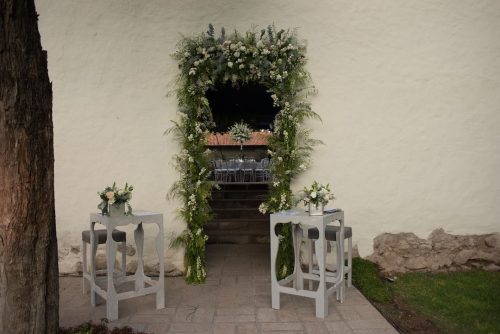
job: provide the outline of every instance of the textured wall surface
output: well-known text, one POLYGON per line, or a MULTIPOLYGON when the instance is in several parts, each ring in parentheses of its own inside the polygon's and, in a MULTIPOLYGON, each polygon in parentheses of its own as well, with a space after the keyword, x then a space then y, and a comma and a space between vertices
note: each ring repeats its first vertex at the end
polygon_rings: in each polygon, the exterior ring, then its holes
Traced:
MULTIPOLYGON (((299 35, 308 42, 309 69, 318 91, 311 102, 324 121, 310 123, 316 137, 326 143, 315 151, 313 167, 294 183, 297 189, 315 179, 332 185, 338 199, 333 205, 346 209, 346 222, 354 228, 354 240, 362 256, 372 253, 374 237, 384 232, 412 232, 423 238, 438 226, 453 234, 484 233, 500 231, 500 130, 500 2, 471 0, 385 1, 264 1, 246 0, 194 1, 141 1, 129 0, 75 1, 37 0, 43 46, 48 51, 49 71, 54 93, 56 212, 62 271, 74 271, 81 231, 87 227, 88 213, 96 209, 98 190, 115 180, 120 183, 127 181, 136 186, 132 206, 163 212, 165 219, 166 242, 184 227, 175 217, 176 201, 166 201, 167 190, 177 177, 170 163, 178 148, 171 138, 162 134, 177 117, 175 98, 165 95, 175 87, 176 64, 170 56, 180 36, 205 31, 207 23, 245 31, 256 25, 259 29, 271 23, 284 28, 299 28, 299 35)), ((182 266, 182 253, 171 250, 166 253, 169 269, 182 266)), ((153 262, 152 249, 147 248, 148 261, 153 262)))

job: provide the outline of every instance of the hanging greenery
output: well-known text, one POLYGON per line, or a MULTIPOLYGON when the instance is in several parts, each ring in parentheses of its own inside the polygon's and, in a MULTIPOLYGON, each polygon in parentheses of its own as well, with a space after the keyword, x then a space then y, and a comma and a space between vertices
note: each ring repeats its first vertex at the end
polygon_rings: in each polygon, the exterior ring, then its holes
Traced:
MULTIPOLYGON (((180 212, 187 225, 186 231, 175 240, 174 245, 182 244, 186 247, 185 278, 189 283, 202 283, 205 279, 205 243, 207 239, 202 227, 211 219, 209 200, 214 183, 210 180, 209 151, 205 146, 209 132, 213 125, 212 115, 206 95, 207 90, 218 84, 230 82, 235 86, 250 82, 261 84, 266 87, 273 100, 274 106, 280 109, 274 121, 273 133, 269 141, 269 153, 272 158, 272 186, 268 201, 260 205, 259 210, 264 213, 290 209, 292 204, 291 182, 293 178, 308 167, 311 149, 316 142, 308 136, 310 131, 301 125, 306 118, 319 117, 311 109, 307 94, 314 92, 309 73, 305 70, 306 58, 306 47, 298 38, 295 30, 278 30, 272 26, 260 31, 251 31, 241 34, 236 31, 227 36, 223 27, 219 36, 215 35, 213 26, 209 25, 209 31, 193 37, 182 37, 174 56, 179 63, 178 87, 176 91, 180 113, 180 121, 174 123, 173 130, 182 148, 181 153, 176 156, 176 165, 181 177, 173 186, 172 193, 181 199, 183 205, 180 212)), ((277 268, 280 278, 293 273, 293 252, 290 229, 286 225, 281 231, 277 268)))

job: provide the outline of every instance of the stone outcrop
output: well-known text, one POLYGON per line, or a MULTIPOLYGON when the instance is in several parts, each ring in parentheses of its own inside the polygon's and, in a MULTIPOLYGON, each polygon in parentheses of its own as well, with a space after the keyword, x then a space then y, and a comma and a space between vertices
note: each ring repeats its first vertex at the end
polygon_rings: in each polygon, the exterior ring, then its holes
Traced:
POLYGON ((465 270, 475 268, 482 268, 486 270, 500 270, 500 233, 481 235, 453 235, 445 233, 443 229, 435 229, 427 239, 422 239, 411 233, 400 233, 396 234, 384 233, 374 239, 374 253, 367 258, 376 263, 386 272, 431 271, 448 271, 465 270))

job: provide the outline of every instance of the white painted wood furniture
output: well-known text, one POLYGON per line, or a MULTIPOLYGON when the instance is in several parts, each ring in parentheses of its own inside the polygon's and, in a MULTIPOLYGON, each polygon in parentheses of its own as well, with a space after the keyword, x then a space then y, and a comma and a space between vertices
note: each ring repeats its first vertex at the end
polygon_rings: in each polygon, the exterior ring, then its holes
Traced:
MULTIPOLYGON (((97 294, 106 300, 106 315, 109 321, 118 320, 118 301, 126 299, 156 293, 156 308, 160 309, 165 307, 164 294, 164 261, 163 218, 162 214, 153 212, 134 210, 133 215, 124 216, 107 216, 100 213, 94 213, 90 214, 90 228, 91 244, 95 244, 94 237, 94 226, 96 223, 104 225, 107 231, 106 248, 107 276, 104 278, 107 285, 106 289, 100 287, 97 280, 96 282, 95 269, 91 274, 93 278, 91 286, 91 304, 95 307, 95 295, 97 294), (137 250, 137 267, 135 275, 115 277, 113 274, 115 265, 116 249, 116 244, 111 236, 114 229, 118 226, 124 226, 131 224, 135 225, 134 237, 137 250), (149 277, 144 274, 143 252, 144 238, 144 233, 143 224, 154 224, 158 226, 158 233, 155 240, 156 250, 159 260, 159 276, 157 281, 149 277), (122 283, 131 282, 132 280, 135 284, 135 290, 123 292, 118 293, 116 287, 122 283)), ((91 268, 95 268, 95 257, 91 257, 91 268)))
MULTIPOLYGON (((91 257, 96 258, 97 248, 99 244, 105 244, 107 237, 107 230, 103 230, 94 230, 94 244, 91 243, 90 230, 82 231, 82 241, 81 245, 82 263, 82 280, 83 294, 86 294, 86 281, 90 282, 92 286, 94 275, 91 274, 94 270, 96 274, 105 274, 107 270, 100 270, 96 271, 95 262, 93 263, 94 267, 89 270, 88 268, 87 255, 87 244, 90 244, 91 257)), ((126 276, 126 233, 115 229, 112 233, 114 241, 121 243, 122 249, 121 271, 119 275, 126 276)))
MULTIPOLYGON (((347 264, 344 268, 344 272, 347 276, 347 287, 352 287, 352 228, 345 225, 344 230, 344 248, 346 238, 348 242, 347 253, 347 264)), ((314 251, 313 246, 311 239, 316 239, 320 236, 316 229, 312 228, 307 231, 307 235, 308 241, 307 241, 309 252, 309 261, 308 259, 309 267, 309 272, 313 272, 313 255, 314 251)), ((340 235, 340 228, 337 226, 327 226, 326 229, 325 236, 327 241, 335 243, 337 240, 341 240, 340 235)))
MULTIPOLYGON (((318 238, 314 242, 318 264, 318 270, 307 273, 303 272, 300 265, 300 246, 302 242, 303 233, 302 228, 317 228, 320 236, 324 236, 327 224, 335 222, 338 222, 340 230, 339 234, 343 241, 344 235, 344 213, 342 210, 332 213, 326 213, 321 216, 311 216, 306 212, 302 210, 289 210, 271 214, 270 218, 271 258, 271 274, 272 308, 276 309, 280 309, 280 293, 284 293, 312 298, 315 299, 316 309, 316 317, 323 318, 328 315, 328 296, 340 290, 340 298, 342 301, 344 278, 344 266, 339 266, 335 273, 330 275, 327 280, 326 270, 326 260, 327 242, 325 237, 318 238), (277 280, 276 271, 276 259, 278 251, 279 241, 276 231, 277 224, 287 224, 291 224, 292 230, 295 260, 294 270, 291 275, 279 281, 277 280), (304 279, 318 281, 318 287, 316 291, 304 289, 304 279), (293 282, 293 287, 286 286, 293 282), (327 288, 327 281, 331 286, 327 288)), ((343 263, 344 259, 343 242, 337 242, 337 263, 343 263)))

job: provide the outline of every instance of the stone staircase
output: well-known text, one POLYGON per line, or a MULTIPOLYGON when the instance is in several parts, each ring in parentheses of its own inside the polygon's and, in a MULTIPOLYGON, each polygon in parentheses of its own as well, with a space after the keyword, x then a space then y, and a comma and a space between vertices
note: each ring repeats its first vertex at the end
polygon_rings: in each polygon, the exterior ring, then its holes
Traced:
POLYGON ((230 243, 237 244, 260 243, 265 243, 269 242, 269 214, 263 215, 258 210, 259 205, 268 198, 269 186, 267 183, 228 183, 220 184, 220 190, 213 190, 212 195, 212 199, 210 203, 215 217, 205 227, 205 231, 209 237, 208 243, 230 243))

